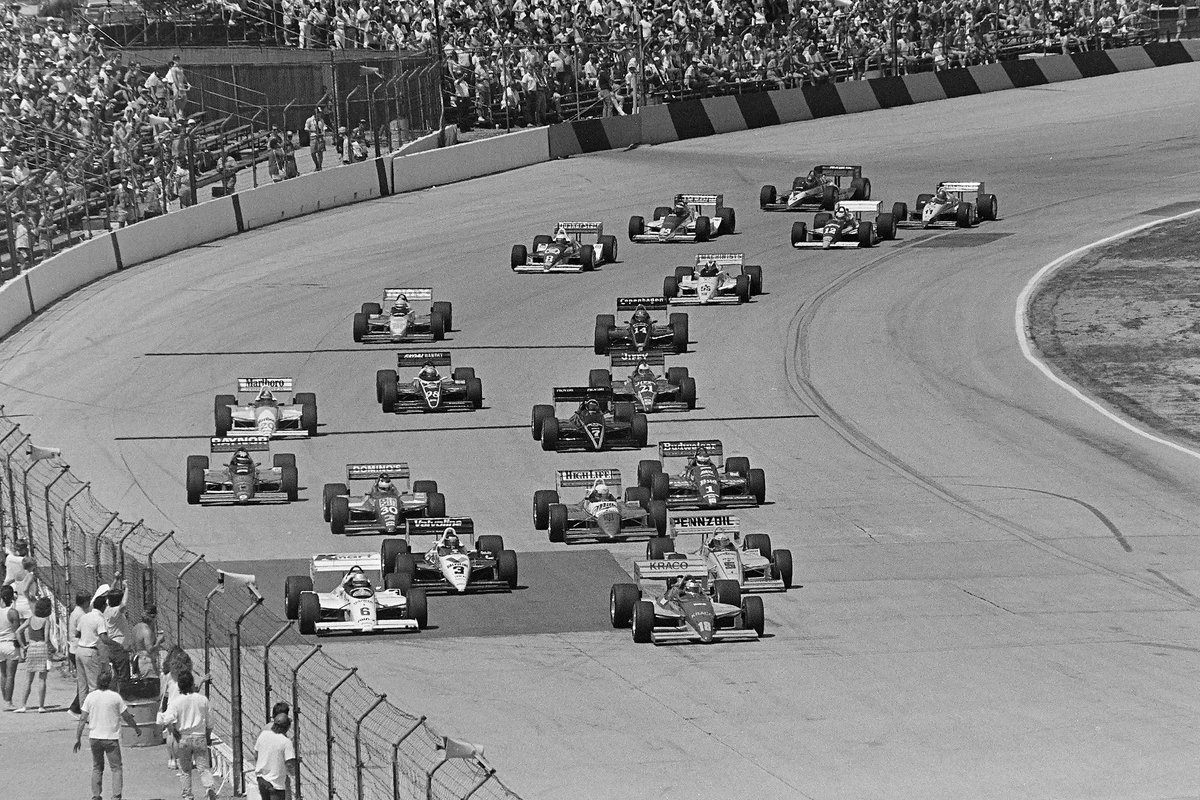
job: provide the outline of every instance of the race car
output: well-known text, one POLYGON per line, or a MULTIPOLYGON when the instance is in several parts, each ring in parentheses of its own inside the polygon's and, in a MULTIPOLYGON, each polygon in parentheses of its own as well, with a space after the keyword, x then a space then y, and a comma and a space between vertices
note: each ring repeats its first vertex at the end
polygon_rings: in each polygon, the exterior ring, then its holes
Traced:
POLYGON ((621 500, 621 473, 615 469, 561 470, 556 472, 556 488, 552 490, 537 490, 534 494, 534 527, 538 530, 547 530, 550 542, 567 542, 577 540, 613 541, 646 536, 662 536, 666 529, 667 510, 664 501, 651 501, 648 491, 639 487, 629 487, 621 500), (562 503, 563 489, 583 488, 587 490, 578 501, 562 503))
POLYGON ((312 556, 309 575, 289 576, 285 579, 285 615, 289 619, 298 621, 301 634, 415 632, 428 626, 427 598, 424 590, 417 588, 402 590, 394 576, 382 576, 380 556, 369 553, 321 554, 312 556), (374 585, 381 575, 382 586, 374 585))
POLYGON ((653 367, 665 367, 665 355, 660 351, 649 351, 641 353, 624 351, 610 353, 611 370, 594 369, 589 372, 589 386, 593 388, 611 388, 615 402, 631 402, 635 408, 645 414, 660 411, 682 411, 694 409, 696 404, 696 384, 686 367, 668 367, 663 374, 655 373, 653 367), (614 381, 614 373, 619 370, 626 376, 614 381))
POLYGON ((736 580, 711 580, 705 560, 673 554, 668 558, 633 562, 635 583, 614 583, 610 592, 610 621, 614 628, 631 628, 634 643, 672 644, 677 643, 705 643, 756 640, 764 634, 765 618, 762 597, 742 595, 736 580), (640 584, 650 581, 666 581, 666 590, 658 596, 644 594, 640 584))
POLYGON ((675 353, 682 353, 686 351, 689 339, 688 317, 686 313, 671 313, 665 324, 651 317, 652 311, 666 311, 668 303, 664 297, 624 297, 617 299, 617 312, 632 312, 630 318, 618 326, 615 315, 601 314, 596 316, 594 340, 594 352, 598 355, 605 355, 612 351, 627 351, 645 352, 655 350, 668 350, 675 353))
POLYGON ((760 191, 760 208, 765 211, 795 211, 821 209, 832 211, 839 200, 870 200, 871 184, 870 179, 862 178, 862 166, 834 165, 820 165, 813 168, 808 175, 795 177, 790 190, 785 192, 772 185, 764 185, 760 191), (849 178, 847 184, 843 187, 843 178, 849 178))
POLYGON ((614 403, 612 389, 581 387, 555 387, 553 391, 553 405, 534 405, 532 412, 531 427, 533 438, 540 441, 544 451, 576 450, 599 451, 621 448, 639 448, 647 446, 648 426, 645 415, 635 412, 632 403, 614 403), (565 404, 577 405, 569 417, 559 417, 556 407, 565 404))
POLYGON ((744 457, 723 458, 723 447, 720 440, 661 441, 658 446, 660 460, 642 460, 638 466, 638 485, 650 490, 651 498, 665 500, 669 508, 724 508, 760 505, 765 502, 765 472, 760 468, 751 469, 749 459, 744 457), (686 465, 682 472, 673 475, 664 471, 664 463, 669 459, 686 459, 686 465))
POLYGON ((377 399, 385 413, 453 411, 474 411, 482 406, 483 393, 481 380, 475 376, 474 369, 469 367, 454 368, 449 376, 441 375, 436 367, 451 367, 451 355, 449 351, 426 351, 422 352, 402 352, 397 354, 397 370, 378 370, 376 383, 377 399), (420 372, 411 379, 401 383, 398 376, 400 372, 420 367, 420 372))
POLYGON ((371 481, 370 485, 359 499, 354 499, 346 482, 324 484, 322 497, 323 515, 333 534, 396 534, 406 519, 415 516, 445 517, 445 497, 438 490, 437 481, 417 480, 410 485, 410 471, 407 462, 387 463, 347 464, 347 481, 371 481))
POLYGON ((432 342, 442 340, 446 332, 452 330, 452 303, 444 301, 434 301, 432 288, 404 288, 385 288, 382 303, 364 303, 353 319, 353 341, 363 343, 432 342))
POLYGON ((891 213, 878 213, 881 203, 877 201, 839 201, 836 205, 834 214, 823 212, 816 214, 811 229, 801 220, 792 224, 791 241, 793 247, 799 249, 811 248, 816 249, 872 247, 884 240, 895 239, 896 219, 891 213), (874 215, 874 222, 864 219, 864 215, 874 215))
POLYGON ((702 242, 721 234, 731 234, 735 231, 736 217, 734 209, 724 207, 722 194, 680 194, 675 196, 672 207, 659 207, 655 210, 653 218, 649 223, 641 216, 631 216, 629 223, 629 238, 633 243, 702 242))
POLYGON ((255 462, 249 454, 253 452, 265 452, 269 450, 269 438, 265 436, 251 437, 215 437, 210 439, 210 453, 233 453, 231 461, 211 469, 209 456, 189 455, 186 464, 186 488, 187 502, 192 505, 229 504, 247 505, 251 504, 294 501, 298 499, 298 476, 294 454, 274 454, 271 468, 255 462))
POLYGON ((390 579, 403 590, 419 589, 431 594, 458 594, 483 592, 510 591, 518 587, 518 564, 516 552, 504 548, 503 537, 496 535, 475 536, 473 521, 469 518, 431 518, 408 519, 404 539, 385 539, 381 549, 385 579, 390 579), (431 545, 422 553, 412 551, 414 540, 431 539, 431 545))
POLYGON ((217 395, 214 400, 214 416, 216 436, 266 436, 272 438, 300 438, 316 435, 318 426, 316 396, 312 393, 296 393, 290 405, 276 398, 275 393, 291 393, 295 382, 292 378, 237 378, 237 393, 254 394, 255 399, 246 404, 239 404, 234 395, 217 395))
POLYGON ((920 194, 917 198, 914 211, 910 213, 906 203, 894 203, 892 213, 898 228, 936 228, 971 227, 979 221, 994 220, 999 216, 996 195, 986 194, 983 182, 940 182, 933 194, 920 194), (968 195, 974 195, 974 202, 968 199, 968 195))
POLYGON ((791 551, 786 549, 772 550, 770 536, 766 534, 748 534, 742 539, 738 517, 722 513, 707 514, 670 514, 668 521, 670 534, 648 540, 646 557, 651 560, 664 559, 685 551, 679 547, 680 538, 695 541, 695 547, 686 548, 687 557, 704 559, 712 580, 736 580, 743 592, 784 591, 792 587, 793 572, 791 551))
POLYGON ((697 256, 695 266, 677 266, 674 275, 665 277, 663 285, 663 295, 671 305, 703 305, 736 304, 749 302, 751 297, 762 293, 762 266, 744 264, 744 254, 702 254, 697 256))
POLYGON ((534 238, 532 248, 528 249, 522 244, 513 245, 511 256, 511 268, 515 273, 544 273, 548 272, 573 273, 589 271, 602 264, 615 262, 617 253, 617 241, 615 236, 603 234, 603 225, 599 222, 558 222, 555 227, 554 235, 539 235, 534 238), (595 235, 596 244, 583 243, 583 235, 595 235))

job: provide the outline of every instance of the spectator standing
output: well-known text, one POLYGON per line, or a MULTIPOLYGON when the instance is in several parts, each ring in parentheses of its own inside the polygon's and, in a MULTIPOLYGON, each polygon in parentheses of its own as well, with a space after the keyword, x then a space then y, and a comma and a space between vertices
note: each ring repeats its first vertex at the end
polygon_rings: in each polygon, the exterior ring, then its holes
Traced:
POLYGON ((96 689, 83 700, 81 717, 77 725, 77 735, 73 750, 77 754, 81 747, 84 727, 89 727, 89 743, 93 762, 91 782, 92 798, 98 800, 102 797, 103 774, 106 760, 111 774, 111 793, 113 800, 121 800, 123 791, 123 769, 120 745, 120 723, 122 719, 134 729, 137 736, 141 737, 141 729, 119 693, 111 689, 112 676, 110 671, 106 670, 98 676, 96 689))
POLYGON ((193 772, 198 772, 208 800, 217 800, 209 753, 211 726, 208 700, 204 695, 197 693, 194 676, 190 670, 182 670, 178 676, 178 696, 169 703, 164 715, 168 731, 175 743, 183 800, 193 800, 193 772))
POLYGON ((190 88, 178 55, 176 55, 171 61, 163 81, 167 85, 169 92, 167 107, 170 117, 179 118, 186 116, 187 93, 190 88))
POLYGON ((124 602, 126 594, 123 581, 118 580, 117 587, 112 588, 107 597, 107 607, 105 611, 105 620, 109 638, 104 642, 108 649, 108 656, 113 675, 112 686, 117 691, 131 678, 130 656, 127 646, 132 628, 124 602))
POLYGON ((287 736, 291 723, 288 711, 279 710, 277 705, 270 728, 263 730, 258 737, 255 744, 255 750, 257 757, 255 769, 261 800, 286 800, 289 790, 289 779, 296 769, 297 761, 292 740, 287 736))
POLYGON ((22 622, 14 607, 15 593, 11 585, 5 585, 0 588, 0 691, 8 711, 14 709, 13 698, 15 686, 16 674, 20 660, 20 647, 15 634, 22 622))
POLYGON ((52 607, 49 597, 40 597, 35 604, 34 615, 23 623, 16 633, 16 639, 22 648, 27 680, 22 695, 21 706, 15 710, 17 714, 26 712, 35 682, 39 684, 37 698, 37 706, 39 713, 45 712, 46 683, 50 657, 56 654, 53 632, 52 607))
POLYGON ((78 701, 81 707, 83 702, 90 691, 96 688, 101 670, 106 660, 104 639, 108 638, 108 630, 105 620, 104 611, 107 605, 107 592, 109 588, 106 584, 98 588, 92 597, 91 608, 80 619, 78 625, 77 656, 77 668, 76 672, 78 701))
POLYGON ((295 145, 293 137, 293 132, 289 130, 285 132, 283 139, 284 171, 285 180, 298 177, 298 168, 295 157, 295 145))
POLYGON ((20 265, 26 268, 33 266, 33 258, 32 237, 27 216, 24 212, 18 212, 14 218, 14 244, 17 254, 17 259, 20 265))
MULTIPOLYGON (((91 596, 85 592, 80 592, 75 595, 75 605, 68 616, 67 625, 67 650, 70 667, 77 679, 79 667, 77 650, 79 635, 79 622, 90 608, 91 596)), ((81 699, 77 692, 69 708, 69 713, 73 715, 79 715, 81 699)))
POLYGON ((273 127, 267 141, 268 157, 268 172, 273 182, 280 182, 284 176, 284 156, 282 138, 277 127, 273 127))
POLYGON ((140 677, 158 677, 160 669, 159 654, 165 640, 165 633, 156 629, 156 607, 152 605, 146 608, 139 622, 134 625, 129 646, 134 674, 140 677))
MULTIPOLYGON (((192 662, 190 656, 176 644, 167 654, 164 661, 164 676, 157 720, 158 724, 165 727, 166 723, 166 711, 170 704, 179 694, 178 680, 181 673, 192 669, 192 662)), ((176 770, 178 766, 176 750, 176 741, 168 734, 165 738, 168 754, 167 767, 176 770)))
POLYGON ((320 108, 315 108, 313 114, 305 122, 304 126, 309 135, 310 156, 316 171, 321 171, 326 144, 325 137, 329 127, 324 120, 320 108))
POLYGON ((220 167, 223 187, 226 195, 232 194, 235 190, 237 177, 237 163, 232 150, 225 153, 220 162, 220 167))

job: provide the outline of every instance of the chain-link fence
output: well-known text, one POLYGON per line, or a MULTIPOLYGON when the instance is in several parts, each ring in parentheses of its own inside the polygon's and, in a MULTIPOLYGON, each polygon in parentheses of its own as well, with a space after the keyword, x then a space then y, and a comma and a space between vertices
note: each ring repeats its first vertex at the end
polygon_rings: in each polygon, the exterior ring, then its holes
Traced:
POLYGON ((517 798, 480 755, 446 758, 445 740, 425 719, 394 706, 357 676, 356 669, 339 663, 264 604, 256 589, 216 569, 171 533, 153 530, 140 521, 130 522, 101 505, 87 484, 74 475, 55 450, 39 448, 0 408, 0 548, 7 552, 18 539, 27 541, 40 584, 62 601, 123 577, 131 617, 154 613, 169 645, 179 645, 191 654, 197 672, 206 675, 215 732, 225 744, 218 755, 240 790, 244 767, 254 761, 252 745, 268 719, 272 703, 284 700, 292 704, 294 742, 300 765, 295 798, 426 800, 517 798))

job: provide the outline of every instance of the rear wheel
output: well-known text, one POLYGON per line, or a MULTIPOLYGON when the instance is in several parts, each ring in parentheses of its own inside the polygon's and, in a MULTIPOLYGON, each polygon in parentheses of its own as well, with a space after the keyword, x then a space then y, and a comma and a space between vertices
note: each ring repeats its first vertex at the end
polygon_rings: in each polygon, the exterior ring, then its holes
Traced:
POLYGON ((361 307, 361 314, 368 316, 376 316, 382 314, 382 309, 381 304, 372 302, 363 303, 361 307))
POLYGON ((893 203, 892 211, 892 215, 895 221, 899 222, 904 221, 908 221, 908 208, 906 203, 900 202, 893 203))
POLYGON ((827 184, 822 187, 821 209, 832 210, 839 198, 837 187, 827 184))
POLYGON ((689 409, 695 409, 697 398, 697 392, 695 379, 689 376, 682 379, 679 392, 680 400, 686 404, 689 409))
POLYGON ((763 635, 765 628, 765 620, 764 605, 761 597, 755 596, 748 596, 741 599, 741 615, 743 628, 747 630, 754 630, 759 636, 763 635))
POLYGON ((634 415, 630 421, 631 433, 635 446, 640 447, 646 447, 648 442, 648 421, 645 415, 640 413, 634 415))
POLYGON ((695 241, 700 242, 708 241, 711 235, 711 224, 710 219, 706 216, 698 216, 695 221, 695 241))
POLYGON ((432 480, 415 480, 412 485, 412 491, 415 493, 432 493, 438 491, 438 485, 436 481, 432 480))
POLYGON ((535 441, 541 439, 543 424, 545 420, 554 416, 554 407, 550 405, 535 405, 532 410, 531 423, 531 429, 532 435, 535 441))
POLYGON ((446 517, 446 503, 444 494, 437 492, 432 492, 427 494, 427 515, 430 517, 446 517))
POLYGON ((760 208, 764 208, 767 206, 775 203, 777 199, 777 191, 775 186, 763 186, 760 190, 760 208))
POLYGON ((801 221, 797 221, 792 224, 790 238, 792 245, 806 242, 808 239, 808 229, 807 224, 801 221))
POLYGON ((466 381, 466 389, 467 399, 474 409, 478 409, 482 407, 483 403, 483 392, 481 379, 473 377, 466 381))
POLYGON ((285 594, 285 617, 290 620, 298 619, 300 600, 303 592, 313 592, 313 583, 310 576, 288 576, 285 580, 284 590, 285 594))
POLYGON ((639 216, 632 216, 629 221, 628 230, 628 236, 631 241, 635 241, 637 237, 643 235, 645 227, 644 217, 639 216))
POLYGON ((339 496, 331 498, 329 510, 331 532, 336 535, 343 535, 350 518, 349 507, 349 498, 345 496, 339 496))
POLYGON ((664 500, 651 500, 648 504, 649 519, 652 527, 654 527, 659 535, 665 535, 667 528, 667 506, 664 500))
POLYGON ((663 535, 659 535, 651 538, 647 541, 647 560, 663 560, 671 553, 675 552, 675 545, 674 541, 671 537, 663 535))
POLYGON ((392 564, 392 577, 396 578, 398 582, 396 588, 401 591, 406 593, 411 590, 412 585, 416 571, 416 561, 414 555, 410 552, 396 554, 392 564))
POLYGON ((773 550, 773 571, 777 578, 783 582, 785 589, 790 589, 793 584, 793 567, 791 550, 786 549, 773 550))
POLYGON ((612 385, 612 375, 607 369, 593 369, 589 371, 589 388, 602 388, 609 389, 612 385))
POLYGON ((736 580, 724 579, 718 579, 713 581, 713 599, 718 603, 736 606, 740 605, 741 595, 739 584, 736 580))
POLYGON ((651 498, 649 490, 643 487, 638 486, 634 487, 629 487, 625 489, 624 499, 626 503, 639 505, 646 509, 651 498))
POLYGON ((511 251, 510 262, 511 269, 515 271, 518 267, 526 265, 528 258, 528 252, 526 246, 522 244, 514 244, 511 251))
POLYGON ((549 541, 557 543, 565 542, 565 538, 568 522, 568 514, 567 507, 560 503, 550 504, 548 511, 548 525, 547 525, 549 541))
POLYGON ((316 634, 316 626, 320 619, 321 609, 319 597, 313 592, 306 592, 299 595, 298 609, 299 633, 307 635, 316 634))
POLYGON ((762 294, 762 267, 759 265, 748 265, 743 267, 743 273, 750 278, 750 290, 752 295, 758 295, 762 294))
POLYGON ((614 584, 610 592, 610 620, 613 628, 627 628, 631 626, 634 606, 640 599, 640 592, 636 584, 614 584))
POLYGON ((759 468, 750 469, 746 477, 749 494, 753 495, 757 503, 761 504, 765 502, 766 485, 764 469, 759 468))
POLYGON ((512 550, 502 550, 496 556, 496 575, 497 579, 507 584, 510 589, 516 589, 518 585, 518 562, 516 553, 512 550))
POLYGON ((580 257, 583 271, 592 271, 596 265, 596 261, 595 250, 591 244, 581 246, 580 257))
POLYGON ((678 296, 678 278, 671 276, 665 276, 663 282, 663 288, 662 293, 664 298, 668 300, 672 299, 678 296))
POLYGON ((360 313, 356 313, 353 319, 353 327, 352 331, 353 341, 357 342, 361 342, 367 333, 369 328, 368 324, 367 315, 360 313))
POLYGON ((295 466, 285 466, 281 468, 281 490, 286 494, 288 502, 293 502, 298 500, 298 473, 295 466))
POLYGON ((637 473, 637 481, 638 485, 644 488, 650 488, 652 476, 663 472, 662 462, 655 460, 643 460, 638 462, 637 473))
POLYGON ((647 643, 651 642, 655 619, 654 605, 651 601, 639 600, 634 604, 632 618, 632 634, 634 643, 647 643))
POLYGON ((559 503, 559 496, 556 490, 536 490, 534 496, 534 526, 536 530, 547 530, 549 523, 549 510, 552 505, 559 503))
POLYGON ((550 416, 543 421, 541 433, 541 439, 542 449, 549 452, 556 451, 559 438, 559 423, 556 417, 550 416))
POLYGON ((674 313, 669 315, 668 323, 672 330, 672 343, 674 352, 678 354, 686 352, 689 341, 689 321, 687 313, 674 313))
POLYGON ((414 574, 412 571, 400 572, 397 569, 401 562, 407 564, 406 558, 406 554, 397 555, 396 563, 392 568, 393 571, 385 576, 385 588, 404 594, 412 590, 412 585, 414 574))
POLYGON ((632 420, 634 416, 634 407, 632 403, 628 402, 615 402, 613 411, 614 419, 619 422, 627 422, 632 420))
POLYGON ((410 553, 410 548, 409 544, 405 539, 397 538, 386 538, 381 543, 380 553, 381 563, 381 572, 385 578, 393 572, 396 559, 401 553, 410 553))
POLYGON ((743 542, 744 549, 748 551, 756 551, 763 557, 769 559, 772 557, 772 546, 771 539, 769 534, 755 533, 745 534, 743 542))
POLYGON ((678 386, 684 378, 688 377, 689 372, 687 367, 671 367, 666 370, 666 378, 669 383, 678 386))
POLYGON ((295 469, 296 463, 296 458, 294 454, 280 453, 272 455, 272 463, 273 467, 280 467, 289 466, 295 469))

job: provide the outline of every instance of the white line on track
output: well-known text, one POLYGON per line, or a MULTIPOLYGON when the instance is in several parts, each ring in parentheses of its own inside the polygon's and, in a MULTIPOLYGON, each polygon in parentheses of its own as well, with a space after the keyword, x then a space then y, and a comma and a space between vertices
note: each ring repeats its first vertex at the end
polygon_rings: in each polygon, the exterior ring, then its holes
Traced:
POLYGON ((1133 433, 1187 455, 1200 460, 1200 452, 1162 437, 1145 429, 1122 417, 1085 393, 1075 385, 1055 373, 1047 363, 1038 357, 1033 346, 1027 315, 1029 303, 1036 289, 1052 274, 1066 264, 1087 252, 1112 242, 1160 225, 1200 214, 1200 208, 1179 214, 1151 221, 1120 232, 1075 249, 1055 259, 1041 268, 1022 289, 1017 301, 1015 316, 1016 335, 1024 357, 1057 385, 1113 422, 1133 433))

